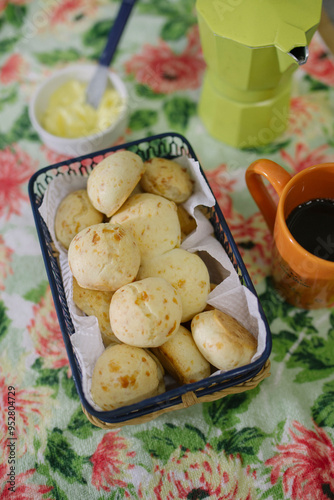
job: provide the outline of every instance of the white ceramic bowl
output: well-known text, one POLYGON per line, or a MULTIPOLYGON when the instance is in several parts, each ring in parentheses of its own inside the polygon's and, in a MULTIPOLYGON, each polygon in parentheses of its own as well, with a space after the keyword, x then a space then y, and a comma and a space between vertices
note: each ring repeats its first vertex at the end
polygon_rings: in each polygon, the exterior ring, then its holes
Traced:
POLYGON ((126 88, 121 79, 114 73, 110 71, 108 84, 114 87, 119 93, 124 100, 124 106, 117 120, 108 128, 96 134, 78 138, 62 138, 49 133, 41 125, 41 119, 45 111, 52 93, 61 85, 70 79, 76 79, 81 81, 88 82, 93 75, 97 65, 89 64, 72 65, 56 72, 43 83, 38 88, 30 102, 29 109, 29 117, 34 128, 45 145, 55 152, 69 156, 74 157, 80 156, 104 149, 113 145, 120 136, 124 133, 127 123, 128 96, 126 88))

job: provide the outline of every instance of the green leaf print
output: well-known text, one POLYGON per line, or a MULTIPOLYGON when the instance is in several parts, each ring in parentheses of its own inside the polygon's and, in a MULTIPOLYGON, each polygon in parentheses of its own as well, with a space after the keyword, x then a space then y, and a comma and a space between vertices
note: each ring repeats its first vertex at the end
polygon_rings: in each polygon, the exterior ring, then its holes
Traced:
POLYGON ((23 25, 26 15, 27 9, 25 5, 16 5, 12 3, 8 3, 5 10, 5 17, 7 22, 12 25, 18 28, 19 28, 23 25))
POLYGON ((52 487, 52 489, 48 494, 48 498, 56 500, 68 500, 68 498, 64 491, 60 488, 55 480, 51 477, 49 466, 43 463, 41 464, 35 464, 36 471, 40 474, 45 476, 47 478, 46 485, 47 486, 52 487))
POLYGON ((310 91, 318 91, 329 90, 329 86, 324 83, 314 79, 313 77, 307 74, 304 75, 304 80, 308 83, 310 87, 310 91))
POLYGON ((39 52, 34 54, 38 61, 42 64, 49 66, 53 66, 59 63, 64 63, 77 61, 81 55, 77 49, 71 48, 66 49, 56 49, 51 52, 39 52))
POLYGON ((9 139, 9 134, 2 134, 0 131, 0 150, 4 149, 9 145, 11 144, 10 137, 9 139))
POLYGON ((157 121, 158 115, 157 111, 146 109, 138 110, 131 114, 129 122, 129 128, 134 131, 154 125, 157 121))
POLYGON ((277 425, 275 430, 274 431, 275 443, 280 443, 282 439, 284 433, 285 423, 287 422, 283 421, 280 421, 277 425))
POLYGON ((278 362, 283 361, 285 357, 291 348, 295 343, 299 337, 297 335, 291 332, 287 331, 281 331, 277 334, 272 333, 272 342, 273 340, 272 347, 273 359, 278 362))
POLYGON ((9 87, 0 89, 0 111, 8 104, 12 104, 17 100, 18 94, 18 87, 13 85, 9 87))
POLYGON ((140 95, 138 96, 150 99, 161 98, 165 96, 165 94, 161 93, 154 92, 149 86, 142 84, 136 84, 135 87, 137 95, 140 95))
POLYGON ((257 155, 266 156, 277 153, 278 152, 283 149, 286 149, 289 145, 291 143, 291 139, 286 139, 286 140, 279 142, 275 143, 275 142, 261 146, 247 147, 243 148, 243 151, 252 152, 252 153, 256 153, 257 155))
POLYGON ((195 115, 196 111, 196 103, 188 98, 184 97, 174 97, 164 103, 163 108, 165 114, 170 127, 177 131, 182 132, 187 128, 190 118, 195 115))
POLYGON ((146 451, 166 463, 174 450, 180 447, 184 450, 197 451, 203 449, 206 443, 206 438, 200 430, 186 423, 183 427, 176 426, 172 424, 165 424, 163 429, 154 428, 148 431, 139 432, 134 436, 142 441, 146 451))
POLYGON ((68 365, 61 368, 43 368, 43 358, 40 357, 36 359, 32 367, 34 370, 38 371, 38 377, 35 383, 36 386, 46 386, 50 387, 54 390, 52 397, 55 398, 57 397, 59 391, 60 383, 64 391, 68 398, 75 400, 80 400, 72 377, 68 377, 67 373, 68 371, 68 365))
POLYGON ((301 383, 319 380, 333 374, 334 364, 332 353, 334 352, 334 329, 330 329, 328 333, 328 338, 324 339, 320 337, 313 337, 309 339, 306 338, 302 340, 287 362, 287 368, 302 368, 295 378, 294 382, 301 383))
POLYGON ((61 384, 67 397, 74 400, 79 400, 79 398, 74 381, 72 376, 67 376, 68 368, 66 365, 62 370, 62 377, 61 384))
POLYGON ((114 20, 112 19, 107 19, 105 20, 99 21, 93 24, 93 26, 88 30, 87 30, 83 36, 83 41, 84 45, 90 47, 95 44, 100 40, 105 43, 107 35, 113 24, 114 20))
MULTIPOLYGON (((167 2, 164 0, 144 0, 138 3, 138 9, 141 13, 145 14, 149 14, 168 17, 172 17, 179 13, 179 8, 182 7, 175 2, 167 2)), ((186 7, 186 4, 189 4, 189 0, 183 0, 184 7, 186 7)), ((193 6, 195 0, 191 0, 192 6, 193 6)), ((179 4, 182 2, 177 2, 179 4)))
POLYGON ((78 482, 82 484, 87 484, 86 480, 82 475, 82 469, 85 459, 77 454, 71 447, 60 429, 54 428, 49 434, 47 442, 47 446, 45 452, 45 459, 49 462, 51 469, 58 472, 70 483, 78 482))
POLYGON ((32 127, 29 116, 28 111, 27 105, 23 110, 22 114, 17 118, 12 127, 9 134, 9 138, 11 141, 11 143, 17 142, 20 140, 25 139, 34 141, 38 141, 39 139, 37 134, 32 127))
POLYGON ((24 295, 24 299, 34 303, 37 304, 39 303, 42 297, 44 297, 46 290, 48 286, 48 281, 44 280, 37 287, 30 290, 24 295))
POLYGON ((193 23, 189 22, 189 19, 180 17, 180 18, 171 19, 165 23, 161 30, 161 38, 166 41, 174 41, 178 40, 183 37, 186 33, 188 29, 193 23))
POLYGON ((237 394, 229 395, 219 400, 212 402, 203 404, 203 416, 206 422, 210 427, 214 426, 222 430, 231 427, 240 422, 238 415, 247 411, 251 400, 260 392, 260 386, 258 386, 252 390, 237 394))
POLYGON ((4 54, 13 50, 13 47, 18 40, 18 37, 10 37, 12 38, 8 38, 1 40, 0 41, 0 54, 4 54))
MULTIPOLYGON (((112 18, 96 22, 90 29, 85 32, 82 39, 83 45, 93 51, 90 57, 96 59, 100 56, 104 48, 107 38, 109 32, 114 23, 114 19, 112 18)), ((118 56, 115 56, 114 58, 114 59, 118 56)))
POLYGON ((41 445, 41 443, 38 437, 35 434, 33 441, 34 450, 37 452, 39 449, 41 445))
MULTIPOLYGON (((42 368, 39 372, 39 375, 35 383, 36 386, 47 386, 51 387, 54 391, 52 395, 53 398, 56 398, 58 393, 59 387, 59 369, 42 368)), ((34 369, 34 364, 33 367, 34 369)))
POLYGON ((68 430, 74 435, 80 439, 86 439, 92 436, 94 430, 100 430, 90 422, 84 414, 80 404, 71 417, 70 421, 68 425, 68 430))
POLYGON ((264 432, 260 429, 256 427, 246 427, 240 430, 232 429, 224 433, 212 443, 217 452, 223 452, 227 455, 231 455, 241 454, 244 463, 253 462, 256 460, 256 456, 263 442, 269 435, 264 432))
POLYGON ((293 310, 293 306, 284 301, 278 294, 274 288, 270 277, 266 277, 265 281, 265 285, 266 289, 263 293, 259 295, 259 298, 265 313, 267 320, 270 325, 277 317, 283 319, 288 315, 288 312, 293 310))
POLYGON ((160 37, 167 41, 178 40, 184 36, 189 28, 197 22, 195 7, 195 0, 184 0, 181 2, 167 2, 164 0, 145 0, 138 4, 138 9, 141 13, 162 16, 168 19, 163 25, 160 32, 160 37))
MULTIPOLYGON (((284 497, 283 489, 282 484, 282 480, 283 479, 279 478, 276 484, 272 486, 271 486, 264 492, 258 490, 258 495, 257 500, 271 500, 275 499, 276 500, 283 499, 284 497)), ((267 473, 270 474, 270 471, 267 473)))
POLYGON ((3 301, 0 301, 0 341, 7 334, 9 326, 11 322, 6 313, 7 309, 3 301))
POLYGON ((285 323, 296 332, 303 332, 309 334, 317 333, 317 329, 312 324, 313 319, 308 310, 300 310, 295 308, 286 302, 284 300, 277 292, 274 288, 270 276, 265 279, 266 289, 259 297, 267 319, 270 325, 275 319, 278 318, 285 323))
POLYGON ((55 481, 51 479, 51 480, 46 483, 46 486, 52 486, 53 489, 48 493, 48 498, 50 498, 56 500, 68 500, 68 496, 66 494, 59 486, 55 481))
POLYGON ((323 385, 323 392, 317 399, 314 404, 312 408, 312 416, 317 425, 321 427, 329 427, 334 428, 334 382, 330 382, 323 385))
POLYGON ((308 310, 299 311, 295 309, 293 316, 287 316, 285 319, 287 325, 291 327, 294 331, 299 332, 303 332, 309 334, 318 333, 317 329, 316 329, 312 323, 313 319, 308 310))
MULTIPOLYGON (((126 497, 124 488, 118 488, 111 492, 111 494, 107 497, 99 497, 99 499, 97 500, 123 500, 126 498, 128 498, 128 494, 126 497)), ((135 499, 138 498, 136 494, 135 496, 131 497, 131 498, 135 499)))

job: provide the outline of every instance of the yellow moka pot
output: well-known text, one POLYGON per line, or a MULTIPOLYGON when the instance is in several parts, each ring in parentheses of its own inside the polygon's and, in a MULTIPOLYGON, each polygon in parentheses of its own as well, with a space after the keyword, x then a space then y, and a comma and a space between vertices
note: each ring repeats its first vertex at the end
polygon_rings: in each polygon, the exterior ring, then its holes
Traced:
POLYGON ((299 66, 307 61, 309 43, 320 21, 322 0, 197 0, 196 5, 202 48, 207 67, 204 79, 199 105, 199 115, 210 134, 221 141, 238 148, 261 146, 271 142, 287 128, 291 87, 293 73, 299 66))

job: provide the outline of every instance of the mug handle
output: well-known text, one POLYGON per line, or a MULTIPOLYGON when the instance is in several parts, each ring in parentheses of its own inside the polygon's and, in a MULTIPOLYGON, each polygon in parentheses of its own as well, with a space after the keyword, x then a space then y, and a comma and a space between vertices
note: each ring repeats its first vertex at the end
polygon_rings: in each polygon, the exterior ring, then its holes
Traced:
POLYGON ((265 177, 274 188, 278 195, 280 196, 284 188, 292 177, 285 169, 273 161, 266 159, 260 159, 255 161, 247 168, 245 176, 247 186, 254 200, 262 213, 271 233, 273 233, 277 207, 273 199, 269 193, 265 185, 261 176, 265 177))

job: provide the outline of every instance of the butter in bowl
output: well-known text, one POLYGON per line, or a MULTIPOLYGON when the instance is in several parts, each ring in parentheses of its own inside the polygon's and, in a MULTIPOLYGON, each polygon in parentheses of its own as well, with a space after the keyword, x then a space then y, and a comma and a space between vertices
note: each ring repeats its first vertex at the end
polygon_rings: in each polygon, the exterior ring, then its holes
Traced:
POLYGON ((108 84, 98 108, 95 109, 86 102, 86 88, 96 69, 94 64, 77 64, 62 69, 56 72, 42 83, 37 89, 29 104, 29 117, 34 128, 45 145, 55 152, 72 157, 80 156, 111 147, 124 132, 127 124, 127 118, 128 96, 126 88, 120 77, 111 70, 108 75, 108 84))

